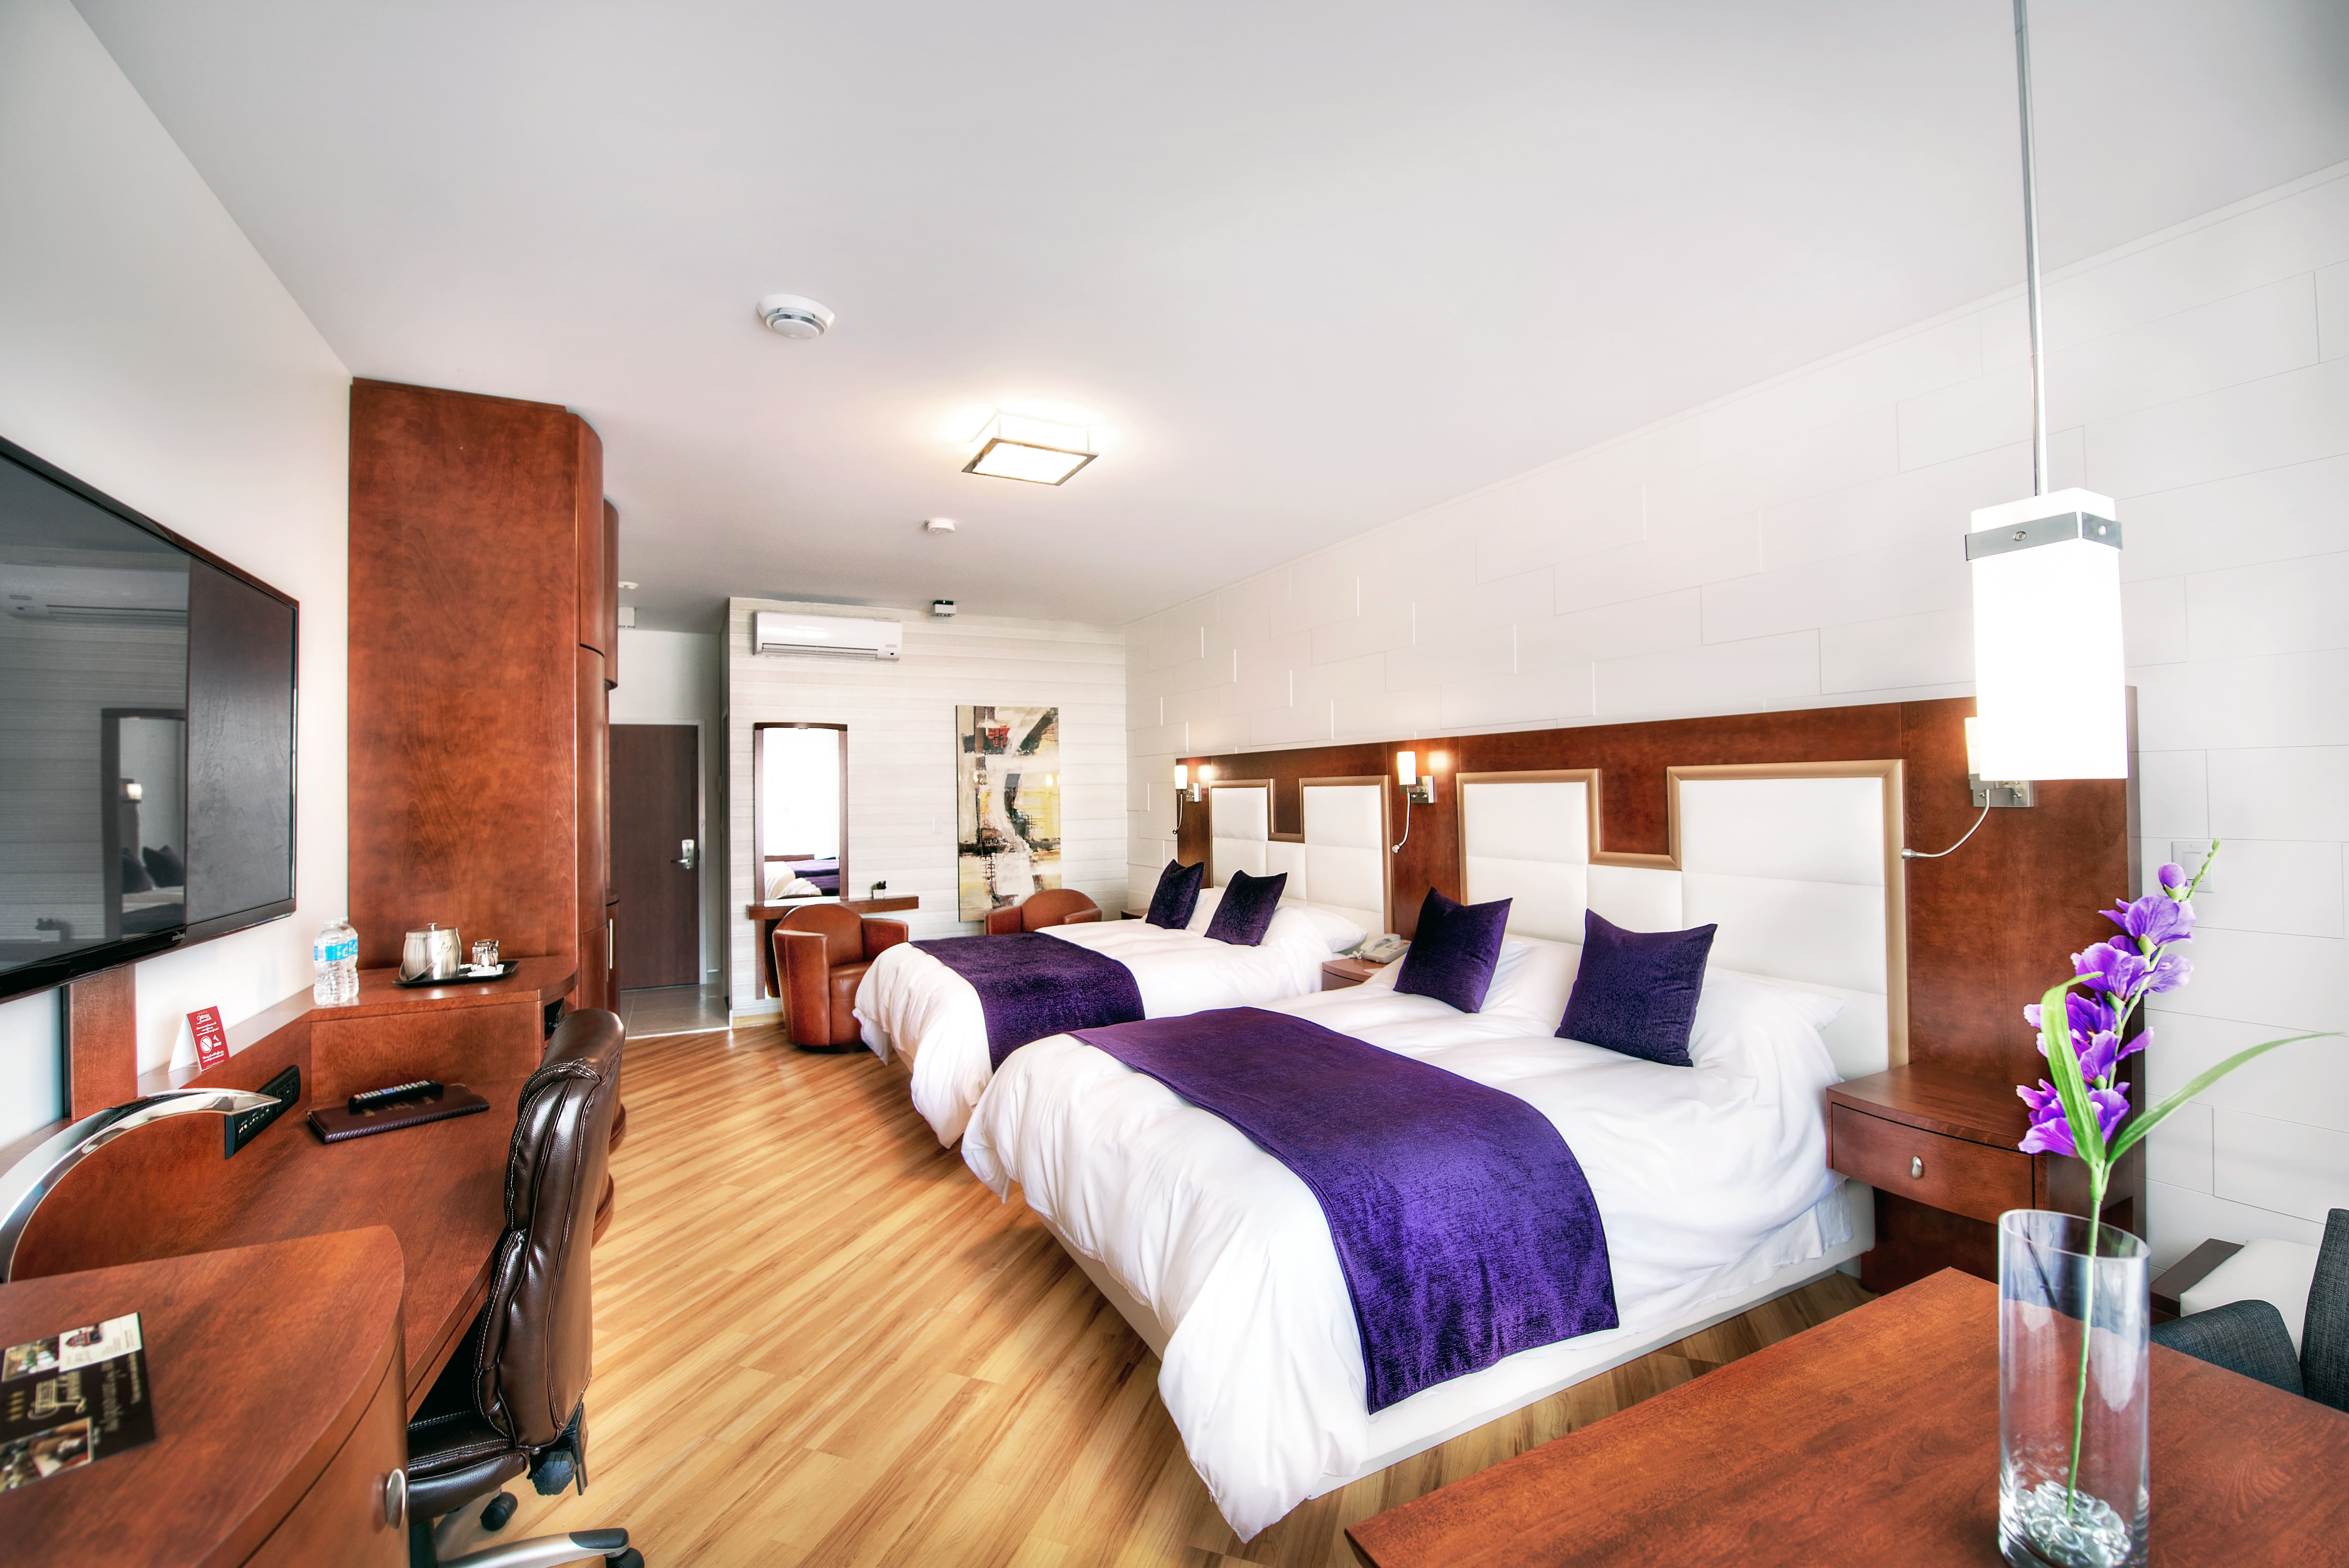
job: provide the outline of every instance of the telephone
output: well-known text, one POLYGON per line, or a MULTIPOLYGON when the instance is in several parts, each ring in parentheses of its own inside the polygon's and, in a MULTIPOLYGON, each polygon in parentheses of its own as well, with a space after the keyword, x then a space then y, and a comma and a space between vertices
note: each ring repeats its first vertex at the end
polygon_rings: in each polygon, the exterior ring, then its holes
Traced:
POLYGON ((1367 962, 1383 965, 1400 957, 1410 946, 1409 940, 1396 934, 1389 933, 1365 941, 1357 950, 1355 956, 1367 962))

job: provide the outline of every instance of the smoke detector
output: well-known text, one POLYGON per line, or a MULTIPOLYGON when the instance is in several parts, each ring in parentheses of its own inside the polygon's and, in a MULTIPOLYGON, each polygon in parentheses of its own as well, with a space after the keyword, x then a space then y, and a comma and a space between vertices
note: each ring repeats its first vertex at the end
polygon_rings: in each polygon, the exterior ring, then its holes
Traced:
POLYGON ((760 298, 756 308, 760 318, 770 329, 790 339, 807 340, 822 337, 834 321, 834 313, 830 307, 807 297, 786 294, 775 294, 760 298))
POLYGON ((950 599, 936 599, 931 602, 930 612, 935 618, 952 618, 957 612, 956 601, 950 599))
POLYGON ((955 533, 957 526, 955 519, 940 517, 924 519, 922 525, 925 532, 934 535, 955 533))

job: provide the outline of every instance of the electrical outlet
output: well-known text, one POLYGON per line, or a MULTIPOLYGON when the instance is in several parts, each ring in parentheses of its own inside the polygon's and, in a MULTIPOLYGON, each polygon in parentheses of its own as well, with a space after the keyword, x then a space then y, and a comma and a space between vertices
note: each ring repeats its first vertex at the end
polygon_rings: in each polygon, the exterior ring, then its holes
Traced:
POLYGON ((231 1158, 299 1101, 301 1095, 301 1079, 298 1065, 290 1065, 263 1086, 260 1092, 275 1097, 275 1105, 224 1118, 225 1131, 224 1158, 231 1158))
MULTIPOLYGON (((2212 842, 2209 840, 2170 841, 2170 860, 2185 870, 2190 882, 2198 871, 2201 870, 2212 849, 2212 842)), ((2200 895, 2217 891, 2218 876, 2214 867, 2205 875, 2197 890, 2200 895)))

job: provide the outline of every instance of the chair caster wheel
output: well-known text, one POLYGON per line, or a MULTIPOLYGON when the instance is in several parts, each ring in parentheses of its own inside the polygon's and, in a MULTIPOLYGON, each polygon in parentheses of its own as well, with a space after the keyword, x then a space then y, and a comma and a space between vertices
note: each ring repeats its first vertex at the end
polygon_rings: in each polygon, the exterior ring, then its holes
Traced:
POLYGON ((486 1531, 493 1532, 502 1530, 509 1521, 518 1508, 517 1500, 510 1493, 502 1491, 491 1500, 483 1509, 480 1517, 481 1525, 486 1531))
POLYGON ((606 1559, 607 1568, 645 1568, 645 1559, 641 1552, 632 1547, 616 1555, 606 1559))

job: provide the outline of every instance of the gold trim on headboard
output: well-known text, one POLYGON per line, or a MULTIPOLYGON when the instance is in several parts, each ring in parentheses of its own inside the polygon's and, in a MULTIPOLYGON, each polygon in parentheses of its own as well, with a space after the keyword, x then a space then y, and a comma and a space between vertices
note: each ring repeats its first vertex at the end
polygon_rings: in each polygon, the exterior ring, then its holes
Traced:
MULTIPOLYGON (((1350 787, 1375 786, 1379 789, 1381 863, 1382 867, 1383 931, 1394 929, 1393 901, 1393 857, 1389 848, 1392 841, 1392 801, 1385 786, 1391 782, 1385 774, 1374 775, 1309 777, 1299 779, 1299 829, 1303 826, 1303 789, 1314 787, 1350 787)), ((1275 835, 1284 842, 1306 842, 1303 831, 1294 835, 1275 835)), ((1310 902, 1311 889, 1309 883, 1308 897, 1310 902)))
MULTIPOLYGON (((1790 778, 1876 778, 1882 782, 1888 1057, 1889 1066, 1907 1064, 1909 1041, 1905 867, 1900 853, 1905 839, 1903 763, 1894 760, 1670 766, 1666 770, 1669 852, 1663 856, 1602 851, 1600 774, 1598 769, 1467 773, 1455 775, 1455 788, 1478 784, 1583 783, 1586 786, 1589 865, 1672 870, 1682 868, 1680 784, 1683 781, 1790 778)), ((1457 812, 1460 862, 1464 871, 1466 857, 1466 813, 1457 812)))

